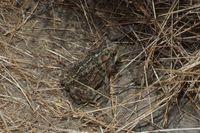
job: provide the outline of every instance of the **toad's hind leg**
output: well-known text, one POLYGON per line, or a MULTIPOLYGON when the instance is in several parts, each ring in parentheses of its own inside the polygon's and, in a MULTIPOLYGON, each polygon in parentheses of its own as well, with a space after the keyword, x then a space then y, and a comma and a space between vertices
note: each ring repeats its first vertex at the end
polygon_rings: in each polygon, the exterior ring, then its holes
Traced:
POLYGON ((90 102, 93 100, 96 95, 96 93, 91 89, 93 88, 89 88, 84 86, 85 87, 81 86, 77 86, 79 87, 75 87, 72 89, 70 89, 70 95, 74 101, 78 104, 90 102))

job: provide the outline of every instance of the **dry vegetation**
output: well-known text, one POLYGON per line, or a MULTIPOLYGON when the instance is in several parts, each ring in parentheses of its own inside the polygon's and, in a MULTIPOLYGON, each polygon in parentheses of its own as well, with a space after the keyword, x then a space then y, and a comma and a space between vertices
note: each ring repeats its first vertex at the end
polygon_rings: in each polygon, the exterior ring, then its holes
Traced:
POLYGON ((160 132, 199 132, 200 128, 200 68, 200 0, 176 0, 172 1, 166 0, 103 0, 99 2, 95 2, 91 0, 51 0, 47 1, 19 0, 1 0, 0 5, 0 104, 0 132, 74 132, 78 131, 97 132, 139 132, 143 131, 160 132), (119 49, 120 55, 119 60, 115 67, 115 73, 111 83, 111 97, 109 102, 100 107, 87 103, 83 105, 77 105, 63 89, 59 82, 62 74, 62 69, 71 65, 82 57, 91 47, 97 40, 101 40, 105 36, 119 45, 119 49))

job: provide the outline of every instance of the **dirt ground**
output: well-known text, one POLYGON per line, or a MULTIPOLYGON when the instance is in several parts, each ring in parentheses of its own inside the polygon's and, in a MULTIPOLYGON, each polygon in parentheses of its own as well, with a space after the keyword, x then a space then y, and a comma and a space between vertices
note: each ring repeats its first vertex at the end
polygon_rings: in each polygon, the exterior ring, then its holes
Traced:
POLYGON ((108 132, 189 132, 196 133, 200 132, 200 127, 199 73, 200 28, 200 2, 197 0, 169 1, 165 0, 161 1, 139 0, 104 0, 100 1, 84 0, 51 0, 47 1, 27 0, 2 0, 0 4, 0 68, 0 132, 7 132, 108 132), (114 73, 110 80, 110 100, 101 106, 97 106, 90 103, 77 105, 60 84, 60 80, 63 74, 62 70, 71 66, 76 62, 82 59, 98 40, 103 40, 105 39, 110 40, 118 45, 119 49, 119 58, 114 67, 114 73))

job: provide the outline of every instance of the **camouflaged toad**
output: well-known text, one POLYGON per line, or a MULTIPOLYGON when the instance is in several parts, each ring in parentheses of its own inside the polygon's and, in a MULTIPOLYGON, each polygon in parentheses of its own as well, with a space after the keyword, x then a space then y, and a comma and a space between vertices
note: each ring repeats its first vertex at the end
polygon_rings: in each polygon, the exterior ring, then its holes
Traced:
POLYGON ((116 63, 118 57, 117 46, 108 41, 104 41, 98 48, 92 51, 88 52, 88 53, 84 59, 76 63, 71 67, 65 70, 63 80, 62 78, 61 83, 70 94, 70 95, 78 104, 87 102, 100 104, 108 100, 109 96, 110 96, 109 77, 112 66, 116 63))

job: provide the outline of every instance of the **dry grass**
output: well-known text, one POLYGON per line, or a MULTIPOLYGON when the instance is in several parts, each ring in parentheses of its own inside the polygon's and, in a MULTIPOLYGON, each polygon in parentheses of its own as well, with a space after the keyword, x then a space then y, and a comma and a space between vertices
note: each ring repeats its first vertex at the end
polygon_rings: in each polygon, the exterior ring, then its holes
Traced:
POLYGON ((97 3, 73 0, 67 1, 49 1, 49 3, 26 0, 16 1, 5 0, 0 2, 0 72, 0 93, 0 132, 74 132, 78 131, 97 132, 132 132, 137 131, 166 132, 199 131, 200 105, 199 85, 200 73, 200 3, 198 0, 185 0, 181 1, 175 0, 171 2, 167 0, 159 1, 119 0, 115 1, 107 0, 97 3), (103 38, 104 35, 119 44, 120 57, 115 76, 111 80, 111 95, 110 102, 103 107, 98 107, 94 105, 87 103, 83 105, 76 105, 70 97, 65 97, 63 89, 59 83, 63 66, 67 67, 77 61, 88 50, 92 43, 103 38))

